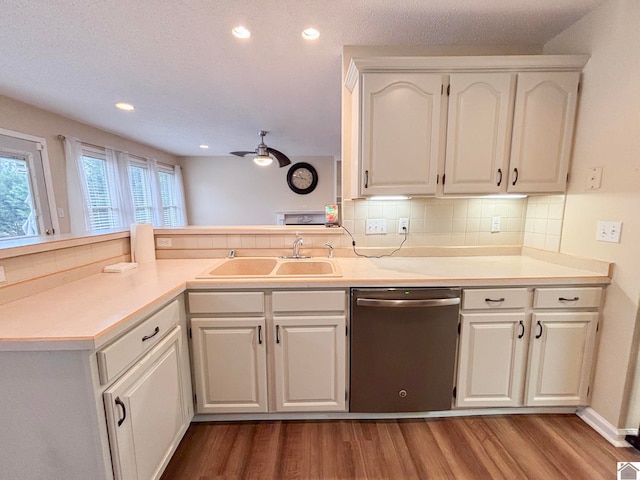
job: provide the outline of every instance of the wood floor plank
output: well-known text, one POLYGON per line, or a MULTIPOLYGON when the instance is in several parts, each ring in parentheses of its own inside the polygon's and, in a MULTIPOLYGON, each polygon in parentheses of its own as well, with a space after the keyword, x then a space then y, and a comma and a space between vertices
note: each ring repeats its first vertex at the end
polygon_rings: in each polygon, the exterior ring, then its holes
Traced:
POLYGON ((371 421, 361 420, 309 421, 280 421, 192 424, 163 475, 161 480, 228 480, 243 479, 370 480, 374 479, 467 480, 518 479, 535 480, 578 479, 583 480, 615 478, 617 461, 640 461, 640 452, 630 448, 622 449, 613 447, 575 415, 511 415, 426 419, 371 421))

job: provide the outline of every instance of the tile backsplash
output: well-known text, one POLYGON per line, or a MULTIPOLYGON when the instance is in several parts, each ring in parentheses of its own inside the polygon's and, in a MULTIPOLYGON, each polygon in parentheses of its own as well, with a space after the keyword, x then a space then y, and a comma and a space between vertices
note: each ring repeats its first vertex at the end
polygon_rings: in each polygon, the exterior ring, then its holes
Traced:
POLYGON ((450 199, 430 198, 418 198, 406 200, 390 201, 366 200, 344 201, 343 206, 343 226, 352 233, 358 245, 364 247, 382 247, 398 245, 405 235, 398 233, 398 218, 409 218, 409 233, 407 237, 406 246, 477 246, 500 245, 522 245, 523 241, 528 198, 454 198, 450 199), (387 235, 365 235, 366 219, 386 219, 387 235), (500 231, 491 233, 492 217, 500 217, 500 231))
POLYGON ((528 205, 526 213, 525 229, 523 245, 529 247, 558 252, 560 248, 565 199, 565 195, 548 195, 544 196, 532 196, 528 198, 528 205))

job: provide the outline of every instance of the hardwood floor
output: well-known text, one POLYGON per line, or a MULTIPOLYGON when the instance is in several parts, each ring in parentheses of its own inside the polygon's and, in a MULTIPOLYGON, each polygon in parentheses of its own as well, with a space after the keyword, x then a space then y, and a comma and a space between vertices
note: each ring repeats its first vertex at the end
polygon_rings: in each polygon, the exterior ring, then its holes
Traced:
POLYGON ((161 480, 262 479, 509 479, 547 480, 560 479, 584 480, 595 479, 616 479, 617 461, 640 461, 640 453, 633 449, 613 447, 575 415, 512 415, 414 420, 365 421, 361 420, 244 422, 238 423, 192 423, 161 480))

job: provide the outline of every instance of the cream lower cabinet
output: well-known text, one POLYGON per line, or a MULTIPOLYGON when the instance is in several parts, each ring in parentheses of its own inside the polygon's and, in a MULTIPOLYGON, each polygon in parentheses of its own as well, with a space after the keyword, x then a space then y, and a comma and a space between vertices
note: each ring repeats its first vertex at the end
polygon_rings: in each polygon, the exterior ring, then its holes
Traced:
POLYGON ((286 317, 275 316, 276 341, 274 350, 275 364, 276 411, 344 411, 346 407, 345 390, 345 325, 346 319, 344 315, 294 315, 286 317))
POLYGON ((526 389, 526 404, 530 406, 563 405, 586 405, 595 345, 595 332, 599 313, 591 312, 573 312, 571 313, 542 313, 533 315, 531 346, 528 377, 526 389))
POLYGON ((188 297, 191 321, 194 379, 197 401, 197 413, 250 413, 274 411, 285 412, 342 411, 346 410, 346 292, 342 290, 296 290, 292 291, 241 292, 190 292, 188 297))
POLYGON ((199 318, 191 320, 194 367, 194 378, 196 386, 197 409, 199 413, 264 412, 268 411, 267 396, 266 350, 264 338, 265 324, 265 317, 247 318, 199 318))
POLYGON ((146 480, 159 478, 188 425, 190 420, 189 407, 190 398, 183 396, 185 385, 190 379, 184 376, 181 366, 182 350, 182 328, 178 326, 104 393, 105 405, 115 479, 124 480, 146 480))
POLYGON ((458 407, 474 407, 501 406, 512 407, 522 405, 522 388, 526 366, 525 313, 474 313, 461 315, 461 327, 460 350, 456 402, 458 407))
POLYGON ((463 296, 456 402, 456 407, 545 406, 568 406, 587 405, 589 400, 589 384, 592 376, 597 327, 602 291, 602 287, 586 287, 566 288, 532 288, 533 302, 525 289, 464 289, 463 296), (499 311, 500 308, 522 310, 508 313, 499 311), (491 309, 486 313, 480 313, 481 309, 491 309))

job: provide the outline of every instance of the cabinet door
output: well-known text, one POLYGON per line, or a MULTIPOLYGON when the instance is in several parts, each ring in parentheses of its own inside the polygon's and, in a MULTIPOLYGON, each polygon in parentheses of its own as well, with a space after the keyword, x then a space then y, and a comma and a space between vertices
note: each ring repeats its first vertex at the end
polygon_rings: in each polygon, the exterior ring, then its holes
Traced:
POLYGON ((445 112, 443 105, 446 99, 442 94, 445 77, 439 74, 417 73, 367 73, 362 75, 360 140, 361 150, 361 195, 435 194, 436 188, 438 163, 442 152, 445 122, 441 115, 445 112))
POLYGON ((571 152, 577 100, 577 92, 580 75, 578 72, 554 72, 534 73, 519 73, 515 105, 509 181, 508 192, 564 192, 571 152))
POLYGON ((276 411, 344 411, 346 407, 345 394, 345 316, 296 316, 274 317, 275 335, 275 361, 276 411))
POLYGON ((182 375, 181 356, 182 342, 181 327, 177 326, 165 339, 160 342, 119 380, 104 393, 105 406, 115 479, 121 480, 146 480, 159 478, 190 422, 188 399, 183 395, 185 382, 190 381, 182 375))
POLYGON ((526 357, 525 313, 508 314, 504 313, 476 313, 461 315, 462 322, 460 339, 456 407, 479 407, 518 406, 522 404, 522 395, 526 357))
POLYGON ((516 74, 508 73, 462 73, 451 75, 448 113, 444 193, 497 193, 505 191, 508 177, 511 131, 516 74))
POLYGON ((192 319, 192 327, 195 387, 198 413, 229 413, 266 412, 268 407, 267 402, 265 332, 265 317, 252 317, 250 318, 202 318, 192 319))
POLYGON ((526 392, 526 404, 530 406, 571 405, 587 405, 589 380, 591 376, 595 339, 595 329, 598 319, 598 312, 564 312, 562 313, 537 313, 533 315, 530 344, 529 367, 526 392))

